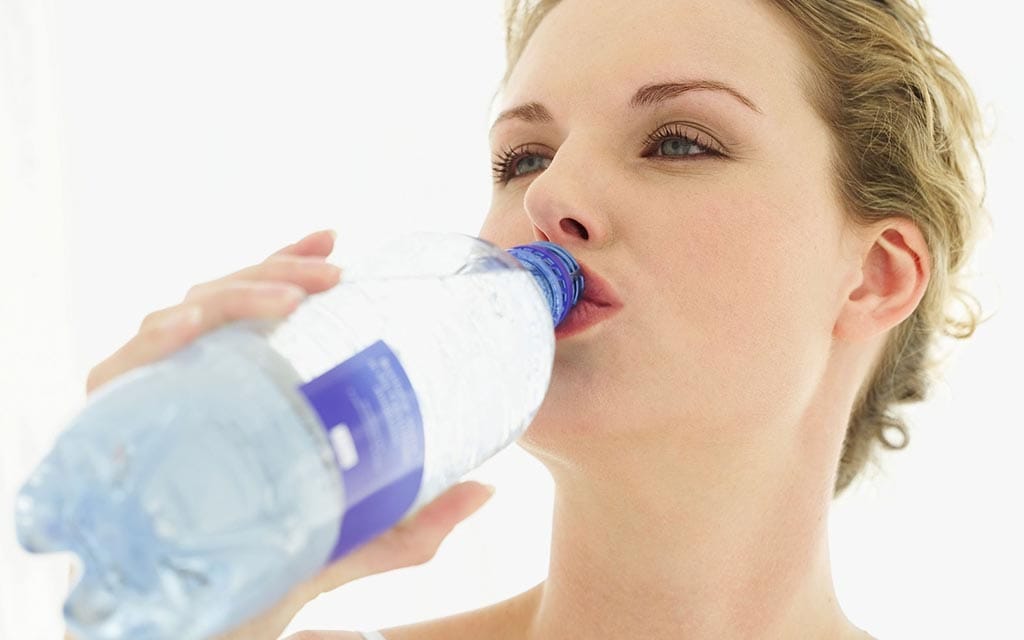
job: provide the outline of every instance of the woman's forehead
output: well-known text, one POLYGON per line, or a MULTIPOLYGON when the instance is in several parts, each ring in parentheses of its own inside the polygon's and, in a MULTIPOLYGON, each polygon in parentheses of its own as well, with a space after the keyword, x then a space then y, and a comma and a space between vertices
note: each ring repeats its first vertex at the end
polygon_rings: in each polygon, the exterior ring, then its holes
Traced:
POLYGON ((654 83, 682 81, 710 81, 730 86, 760 106, 786 108, 787 101, 799 96, 798 78, 806 61, 793 27, 781 13, 762 0, 561 0, 544 18, 528 42, 505 87, 499 102, 502 109, 525 102, 554 100, 563 95, 586 96, 597 103, 629 103, 638 88, 654 83))

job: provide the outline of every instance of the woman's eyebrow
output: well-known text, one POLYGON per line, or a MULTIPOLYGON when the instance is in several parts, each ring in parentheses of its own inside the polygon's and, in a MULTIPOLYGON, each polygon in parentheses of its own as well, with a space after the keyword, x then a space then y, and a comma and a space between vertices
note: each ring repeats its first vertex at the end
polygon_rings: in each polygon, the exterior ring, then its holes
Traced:
MULTIPOLYGON (((763 113, 754 102, 737 90, 724 83, 713 80, 701 79, 675 82, 648 84, 638 89, 629 102, 629 106, 635 109, 654 105, 687 92, 704 90, 723 92, 731 96, 750 109, 759 114, 763 113)), ((513 118, 529 123, 544 123, 553 121, 552 113, 540 102, 529 102, 501 112, 497 117, 491 127, 492 131, 500 123, 513 118)))
POLYGON ((756 104, 739 91, 724 83, 713 80, 701 79, 675 82, 648 84, 638 89, 630 101, 630 107, 635 108, 650 106, 687 92, 703 90, 723 92, 731 96, 756 113, 763 114, 756 104))
POLYGON ((499 124, 507 120, 516 119, 529 123, 540 123, 551 122, 553 118, 548 109, 538 102, 530 102, 511 108, 500 113, 491 127, 491 132, 499 124))

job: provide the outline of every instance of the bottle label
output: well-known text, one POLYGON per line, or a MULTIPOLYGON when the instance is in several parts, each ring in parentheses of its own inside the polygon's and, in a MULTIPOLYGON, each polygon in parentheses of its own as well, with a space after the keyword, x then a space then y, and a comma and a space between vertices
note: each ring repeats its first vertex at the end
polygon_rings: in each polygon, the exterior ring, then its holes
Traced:
POLYGON ((343 478, 346 507, 338 540, 330 558, 331 562, 390 528, 402 518, 415 501, 422 481, 424 454, 423 423, 418 401, 402 365, 392 350, 381 340, 300 387, 324 425, 343 478))

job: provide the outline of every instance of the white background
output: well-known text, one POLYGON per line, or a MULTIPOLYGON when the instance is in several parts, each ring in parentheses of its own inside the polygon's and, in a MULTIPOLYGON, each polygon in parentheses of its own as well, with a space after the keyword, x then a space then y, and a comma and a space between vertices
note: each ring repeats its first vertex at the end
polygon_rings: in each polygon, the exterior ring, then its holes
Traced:
MULTIPOLYGON (((337 260, 379 234, 418 228, 476 233, 488 205, 490 184, 486 131, 504 59, 499 0, 450 3, 198 0, 0 0, 0 639, 57 639, 67 557, 28 557, 13 542, 12 499, 18 485, 83 401, 86 372, 132 336, 146 313, 178 302, 189 286, 253 263, 315 228, 338 229, 337 260)), ((992 136, 985 149, 994 229, 979 247, 976 290, 992 317, 967 344, 957 345, 945 376, 927 403, 908 409, 913 439, 909 450, 886 456, 884 467, 835 504, 832 520, 834 574, 840 599, 851 619, 882 638, 1024 638, 1018 612, 1023 600, 1022 415, 1020 407, 1022 230, 1018 191, 1024 107, 1018 76, 1024 57, 1012 2, 933 0, 926 2, 936 39, 966 71, 982 103, 992 136)), ((492 502, 453 533, 432 563, 350 584, 307 605, 289 629, 385 627, 474 608, 517 594, 545 577, 552 483, 540 465, 513 446, 471 475, 499 487, 492 502)))

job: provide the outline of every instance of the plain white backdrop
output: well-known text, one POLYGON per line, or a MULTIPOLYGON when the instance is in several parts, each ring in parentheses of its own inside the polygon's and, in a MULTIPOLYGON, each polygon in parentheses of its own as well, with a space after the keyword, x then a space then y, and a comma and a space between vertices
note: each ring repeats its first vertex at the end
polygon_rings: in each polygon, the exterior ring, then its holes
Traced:
MULTIPOLYGON (((339 231, 337 261, 380 234, 419 229, 476 232, 489 204, 490 180, 486 132, 504 59, 500 0, 445 3, 228 0, 0 0, 0 639, 57 639, 68 556, 31 557, 15 545, 12 520, 13 492, 83 402, 87 371, 131 337, 147 312, 178 303, 190 286, 248 265, 313 230, 328 227, 339 231)), ((908 450, 883 456, 883 465, 834 504, 831 552, 839 598, 851 619, 881 638, 1024 638, 1018 612, 1024 598, 1022 412, 1019 407, 1024 239, 1018 197, 1024 99, 1017 78, 1024 54, 1012 2, 926 0, 933 34, 972 80, 992 133, 985 154, 993 225, 978 249, 975 290, 991 319, 966 343, 955 345, 945 375, 927 402, 907 409, 913 439, 908 450)), ((350 584, 307 605, 288 630, 381 628, 483 606, 528 589, 546 575, 552 490, 545 469, 514 446, 469 475, 497 486, 496 498, 452 534, 431 563, 350 584)))

